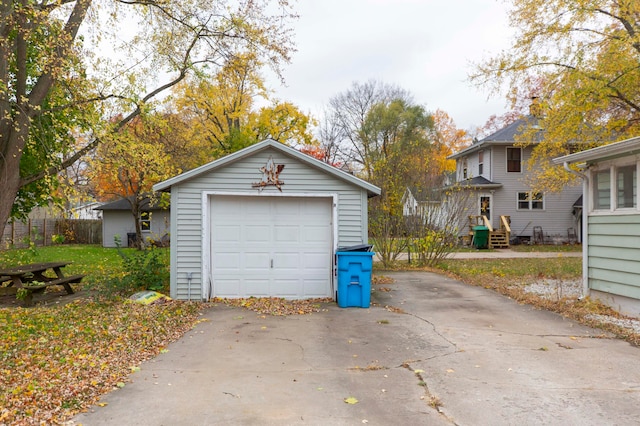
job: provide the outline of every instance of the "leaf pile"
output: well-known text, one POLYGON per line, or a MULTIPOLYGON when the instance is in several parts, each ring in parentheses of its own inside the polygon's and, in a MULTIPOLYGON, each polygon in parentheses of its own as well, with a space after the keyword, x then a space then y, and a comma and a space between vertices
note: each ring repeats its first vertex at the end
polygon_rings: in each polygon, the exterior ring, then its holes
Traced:
POLYGON ((323 311, 323 304, 334 302, 331 298, 322 298, 298 300, 290 300, 282 298, 266 297, 263 298, 251 297, 249 298, 232 299, 224 298, 213 298, 212 302, 222 303, 229 306, 242 307, 258 313, 276 316, 301 315, 323 311))
POLYGON ((0 424, 50 424, 59 423, 92 404, 103 394, 123 384, 134 367, 157 354, 164 346, 180 337, 196 322, 199 306, 195 304, 173 301, 164 304, 144 305, 119 301, 100 302, 85 300, 78 300, 65 305, 42 308, 24 309, 20 308, 0 309, 0 424))
POLYGON ((395 279, 392 278, 387 276, 381 275, 373 275, 371 279, 371 283, 374 284, 391 284, 395 283, 395 279))

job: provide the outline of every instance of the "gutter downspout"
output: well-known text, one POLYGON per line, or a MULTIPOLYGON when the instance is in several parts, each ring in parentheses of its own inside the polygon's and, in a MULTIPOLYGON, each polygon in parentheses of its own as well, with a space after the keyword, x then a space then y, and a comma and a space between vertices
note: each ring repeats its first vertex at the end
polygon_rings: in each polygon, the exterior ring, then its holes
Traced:
POLYGON ((568 162, 564 162, 563 166, 566 171, 581 178, 583 183, 583 192, 582 221, 581 225, 582 227, 581 237, 582 249, 582 277, 583 279, 582 298, 589 295, 588 270, 588 232, 587 234, 588 226, 588 207, 590 203, 589 196, 589 179, 587 175, 570 168, 568 162))

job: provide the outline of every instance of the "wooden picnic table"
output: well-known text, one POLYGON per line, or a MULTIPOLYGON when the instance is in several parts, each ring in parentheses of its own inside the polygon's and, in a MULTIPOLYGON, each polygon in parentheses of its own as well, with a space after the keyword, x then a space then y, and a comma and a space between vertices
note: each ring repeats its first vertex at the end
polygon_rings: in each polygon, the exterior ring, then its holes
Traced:
POLYGON ((74 291, 70 284, 80 282, 85 275, 79 275, 65 276, 61 269, 73 262, 51 262, 28 264, 5 269, 0 269, 0 285, 4 282, 8 282, 7 287, 14 287, 18 292, 18 288, 28 290, 25 299, 25 305, 30 305, 33 299, 33 292, 41 292, 47 287, 57 285, 62 285, 68 294, 73 294, 74 291))

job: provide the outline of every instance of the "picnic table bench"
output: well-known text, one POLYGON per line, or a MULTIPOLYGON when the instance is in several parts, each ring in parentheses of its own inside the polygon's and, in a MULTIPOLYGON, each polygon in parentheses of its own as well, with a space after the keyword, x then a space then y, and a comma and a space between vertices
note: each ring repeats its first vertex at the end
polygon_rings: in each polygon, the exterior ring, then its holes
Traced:
POLYGON ((13 287, 17 294, 20 288, 26 290, 24 301, 26 306, 31 306, 34 292, 43 292, 48 286, 62 285, 68 294, 74 294, 74 291, 70 284, 80 282, 85 275, 77 275, 65 276, 61 269, 72 262, 46 262, 44 263, 37 263, 19 266, 0 270, 0 285, 4 285, 8 281, 7 287, 13 287))

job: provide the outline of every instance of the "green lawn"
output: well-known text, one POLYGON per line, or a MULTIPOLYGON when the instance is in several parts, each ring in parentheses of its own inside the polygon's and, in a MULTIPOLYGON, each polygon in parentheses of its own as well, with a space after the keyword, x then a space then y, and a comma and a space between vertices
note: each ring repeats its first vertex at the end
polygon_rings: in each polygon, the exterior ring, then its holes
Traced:
MULTIPOLYGON (((107 248, 97 245, 56 245, 27 249, 0 250, 0 268, 15 266, 22 264, 58 261, 68 261, 73 262, 64 269, 65 275, 78 274, 85 274, 83 282, 90 286, 99 284, 114 277, 122 276, 124 271, 122 258, 116 248, 107 248)), ((153 250, 159 250, 165 264, 169 265, 169 248, 153 250)), ((139 251, 131 248, 121 248, 121 252, 128 256, 135 255, 139 251)))
MULTIPOLYGON (((583 247, 579 244, 566 245, 534 245, 522 244, 520 245, 510 245, 509 249, 515 252, 581 252, 583 247)), ((455 252, 476 252, 477 248, 466 246, 461 246, 454 249, 455 252)), ((491 252, 497 250, 489 249, 484 249, 482 250, 491 252)))
POLYGON ((538 258, 490 259, 448 259, 441 262, 438 268, 444 271, 455 275, 467 281, 477 285, 486 285, 497 281, 516 282, 533 282, 542 278, 565 279, 579 279, 582 274, 582 259, 578 257, 556 257, 552 258, 538 258))
POLYGON ((511 245, 510 248, 512 251, 521 252, 582 252, 582 245, 578 244, 551 245, 527 245, 523 244, 521 245, 511 245))

